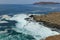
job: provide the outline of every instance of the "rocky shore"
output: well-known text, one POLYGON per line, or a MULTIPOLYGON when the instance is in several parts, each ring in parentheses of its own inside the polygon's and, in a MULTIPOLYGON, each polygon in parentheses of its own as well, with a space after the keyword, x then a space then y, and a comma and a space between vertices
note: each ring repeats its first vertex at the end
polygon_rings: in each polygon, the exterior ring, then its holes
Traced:
MULTIPOLYGON (((33 15, 29 16, 32 17, 34 21, 35 20, 37 22, 42 22, 44 26, 51 28, 53 28, 54 29, 54 27, 56 32, 56 29, 60 30, 60 12, 52 12, 47 14, 41 15, 33 15)), ((50 36, 45 39, 46 40, 60 40, 60 35, 56 35, 54 36, 50 36)), ((53 31, 54 31, 55 30, 53 30, 53 31)))
POLYGON ((48 27, 60 29, 60 12, 51 12, 53 13, 49 13, 45 15, 39 15, 41 16, 37 15, 33 15, 29 17, 33 17, 34 20, 38 22, 43 22, 44 25, 48 27))
POLYGON ((60 40, 60 35, 54 35, 56 36, 51 36, 46 38, 45 40, 60 40))

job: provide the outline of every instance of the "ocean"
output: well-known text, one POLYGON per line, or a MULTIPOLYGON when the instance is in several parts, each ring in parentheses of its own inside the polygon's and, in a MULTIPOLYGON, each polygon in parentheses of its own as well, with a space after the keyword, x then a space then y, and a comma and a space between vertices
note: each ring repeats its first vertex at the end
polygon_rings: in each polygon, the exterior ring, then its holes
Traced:
POLYGON ((53 12, 60 11, 60 4, 43 4, 39 5, 27 4, 0 4, 0 14, 14 14, 21 13, 19 14, 23 13, 26 14, 24 13, 31 14, 45 14, 49 12, 53 12))
POLYGON ((38 5, 28 4, 0 4, 0 40, 45 40, 45 38, 49 36, 56 35, 60 34, 60 33, 56 31, 52 31, 51 29, 47 27, 42 24, 43 25, 39 24, 40 23, 33 20, 33 19, 29 17, 30 15, 35 14, 33 15, 40 14, 38 15, 44 14, 48 14, 50 12, 57 12, 58 11, 59 13, 60 9, 60 4, 42 4, 38 5), (29 20, 25 19, 28 18, 29 18, 29 20))

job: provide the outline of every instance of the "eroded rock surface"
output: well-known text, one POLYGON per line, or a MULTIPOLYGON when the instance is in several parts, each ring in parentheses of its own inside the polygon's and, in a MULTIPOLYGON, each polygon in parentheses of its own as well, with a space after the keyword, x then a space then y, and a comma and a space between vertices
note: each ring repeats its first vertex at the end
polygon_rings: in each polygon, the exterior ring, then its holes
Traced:
POLYGON ((56 36, 51 36, 46 38, 45 40, 60 40, 60 35, 54 35, 56 36))
POLYGON ((53 12, 51 13, 50 13, 46 15, 42 15, 38 16, 39 15, 34 15, 32 16, 35 21, 39 22, 43 22, 44 25, 51 27, 60 29, 60 12, 53 12))

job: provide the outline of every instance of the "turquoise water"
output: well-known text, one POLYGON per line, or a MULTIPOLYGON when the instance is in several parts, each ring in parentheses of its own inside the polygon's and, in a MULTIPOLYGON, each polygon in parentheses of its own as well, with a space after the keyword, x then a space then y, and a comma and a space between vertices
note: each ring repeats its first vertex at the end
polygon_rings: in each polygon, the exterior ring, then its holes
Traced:
POLYGON ((22 33, 13 32, 13 29, 11 32, 13 33, 7 34, 9 33, 0 34, 0 40, 35 40, 35 38, 33 36, 24 34, 22 33))

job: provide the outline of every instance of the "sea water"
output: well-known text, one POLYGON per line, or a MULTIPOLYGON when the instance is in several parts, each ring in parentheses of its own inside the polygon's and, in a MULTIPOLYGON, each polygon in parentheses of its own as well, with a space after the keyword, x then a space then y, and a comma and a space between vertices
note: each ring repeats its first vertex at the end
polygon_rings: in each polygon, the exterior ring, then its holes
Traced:
POLYGON ((28 4, 0 4, 0 15, 7 14, 11 14, 9 15, 16 14, 23 14, 21 13, 27 14, 25 13, 30 14, 47 14, 49 12, 53 12, 60 11, 60 4, 42 4, 38 5, 28 4))
POLYGON ((21 14, 19 15, 20 14, 16 15, 15 16, 11 18, 11 20, 15 20, 19 22, 16 24, 16 28, 18 29, 14 29, 18 32, 21 32, 25 34, 31 35, 37 40, 44 39, 49 36, 56 35, 60 34, 59 33, 55 31, 53 31, 50 29, 42 25, 37 22, 33 21, 29 21, 25 20, 25 18, 29 18, 29 16, 25 14, 21 14))
MULTIPOLYGON (((51 4, 47 5, 49 4, 45 5, 33 5, 29 4, 25 5, 27 4, 23 5, 19 5, 11 4, 10 5, 6 4, 1 4, 0 7, 0 15, 5 15, 3 14, 8 15, 14 15, 10 18, 9 19, 9 20, 13 20, 18 22, 14 25, 16 26, 9 26, 7 27, 12 27, 10 30, 9 28, 4 30, 2 28, 3 31, 0 32, 0 40, 40 40, 44 39, 49 36, 56 35, 60 34, 60 33, 56 31, 52 31, 51 29, 46 27, 46 26, 39 24, 39 22, 34 21, 31 17, 28 21, 26 20, 25 19, 25 18, 29 18, 30 14, 35 14, 33 15, 40 14, 38 15, 43 14, 47 14, 49 12, 53 12, 60 11, 60 4, 56 4, 52 5, 54 4, 51 4), (58 10, 57 11, 57 9, 58 9, 58 10), (30 20, 31 20, 31 21, 30 22, 30 20)), ((1 26, 0 24, 0 27, 4 27, 3 28, 7 26, 1 26)), ((6 18, 5 22, 7 20, 6 18)), ((11 21, 11 23, 12 23, 12 22, 11 21)))

